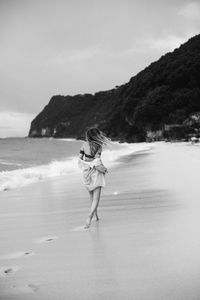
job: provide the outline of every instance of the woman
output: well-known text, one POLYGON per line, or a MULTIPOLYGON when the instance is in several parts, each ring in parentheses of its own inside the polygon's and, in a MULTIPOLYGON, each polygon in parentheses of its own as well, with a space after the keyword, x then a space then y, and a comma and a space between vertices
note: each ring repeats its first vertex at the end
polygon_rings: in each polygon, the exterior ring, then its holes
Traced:
POLYGON ((91 207, 90 212, 87 219, 86 218, 86 223, 85 228, 89 228, 91 224, 92 219, 95 214, 97 222, 99 219, 97 211, 100 199, 101 193, 101 188, 105 186, 105 174, 107 171, 106 167, 102 163, 101 158, 102 146, 108 144, 109 140, 98 128, 93 127, 86 131, 86 140, 83 144, 80 150, 79 161, 79 166, 83 171, 83 181, 89 193, 91 202, 91 207))

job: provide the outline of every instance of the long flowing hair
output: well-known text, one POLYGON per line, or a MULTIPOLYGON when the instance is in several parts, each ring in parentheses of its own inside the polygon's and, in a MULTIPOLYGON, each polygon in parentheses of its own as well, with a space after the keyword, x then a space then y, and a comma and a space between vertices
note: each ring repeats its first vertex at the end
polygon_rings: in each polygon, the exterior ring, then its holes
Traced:
POLYGON ((110 139, 101 131, 96 127, 90 127, 86 132, 86 140, 88 141, 90 148, 91 155, 93 156, 97 153, 99 149, 102 149, 103 145, 107 145, 110 141, 110 139))

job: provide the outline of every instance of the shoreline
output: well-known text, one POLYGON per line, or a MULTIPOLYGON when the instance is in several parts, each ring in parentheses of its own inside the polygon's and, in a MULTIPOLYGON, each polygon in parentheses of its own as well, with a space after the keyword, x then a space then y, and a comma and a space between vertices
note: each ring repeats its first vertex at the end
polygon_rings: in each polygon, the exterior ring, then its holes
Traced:
MULTIPOLYGON (((66 156, 62 152, 62 156, 58 156, 54 157, 52 153, 48 161, 43 161, 41 160, 40 164, 33 162, 32 166, 27 160, 26 165, 22 160, 16 161, 13 156, 13 162, 10 162, 8 158, 0 160, 0 192, 5 192, 16 188, 20 188, 39 181, 47 180, 54 177, 58 177, 68 175, 68 177, 73 176, 78 173, 77 162, 77 158, 79 151, 80 145, 80 141, 77 141, 77 143, 70 143, 72 141, 66 140, 61 141, 64 142, 69 142, 70 148, 71 146, 74 148, 72 152, 66 156), (76 156, 73 155, 76 153, 76 156)), ((148 149, 152 148, 145 143, 141 145, 135 144, 134 145, 114 143, 113 142, 108 146, 107 146, 102 156, 103 159, 108 168, 116 164, 119 157, 124 156, 130 153, 137 153, 137 152, 145 149, 150 150, 148 149)), ((68 143, 62 145, 62 149, 68 147, 68 143)), ((51 142, 46 145, 52 147, 51 142)), ((39 146, 36 142, 36 147, 40 147, 39 146)))
POLYGON ((132 299, 149 300, 162 299, 166 300, 173 299, 199 299, 200 294, 199 283, 200 258, 198 254, 200 249, 198 238, 200 231, 198 211, 199 211, 199 194, 197 182, 200 174, 198 148, 177 144, 157 143, 151 151, 126 156, 121 158, 120 163, 112 168, 106 178, 106 187, 103 191, 99 210, 100 222, 93 221, 90 230, 82 230, 89 208, 89 201, 87 192, 82 184, 81 176, 73 177, 69 182, 65 176, 35 183, 25 187, 1 193, 0 234, 1 247, 0 252, 0 300, 18 300, 89 299, 132 299))

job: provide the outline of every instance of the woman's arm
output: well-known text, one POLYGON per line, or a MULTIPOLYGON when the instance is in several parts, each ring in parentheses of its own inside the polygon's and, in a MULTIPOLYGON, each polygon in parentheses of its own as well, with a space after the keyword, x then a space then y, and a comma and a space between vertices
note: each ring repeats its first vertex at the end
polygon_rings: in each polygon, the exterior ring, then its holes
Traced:
POLYGON ((80 159, 83 160, 84 154, 84 149, 83 144, 80 149, 79 156, 80 159))
POLYGON ((95 156, 95 157, 100 158, 101 156, 102 151, 102 147, 100 147, 97 152, 95 156))

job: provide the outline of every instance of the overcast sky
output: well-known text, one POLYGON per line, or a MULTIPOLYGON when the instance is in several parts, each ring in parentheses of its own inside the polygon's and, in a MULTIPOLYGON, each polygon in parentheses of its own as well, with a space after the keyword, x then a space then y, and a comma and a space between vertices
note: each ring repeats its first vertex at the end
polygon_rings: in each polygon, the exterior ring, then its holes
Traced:
POLYGON ((139 71, 155 60, 159 59, 161 55, 178 47, 194 35, 200 33, 200 1, 178 0, 63 0, 0 0, 0 136, 21 135, 26 135, 28 130, 30 121, 49 101, 52 96, 58 94, 62 95, 84 93, 92 93, 102 90, 110 89, 126 82, 139 71))

